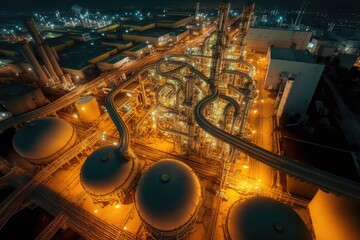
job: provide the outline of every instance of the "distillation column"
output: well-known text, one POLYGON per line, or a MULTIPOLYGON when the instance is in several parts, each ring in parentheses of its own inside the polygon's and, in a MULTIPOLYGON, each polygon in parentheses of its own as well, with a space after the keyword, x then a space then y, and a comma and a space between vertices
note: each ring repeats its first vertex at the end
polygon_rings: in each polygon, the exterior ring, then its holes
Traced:
POLYGON ((199 18, 199 10, 200 2, 201 1, 197 0, 195 2, 195 20, 198 20, 199 18))
POLYGON ((255 3, 244 3, 243 6, 243 10, 240 19, 239 29, 239 33, 240 53, 240 59, 244 60, 245 56, 247 40, 247 34, 249 29, 252 16, 254 11, 255 5, 255 3))
POLYGON ((225 47, 225 39, 228 16, 230 9, 230 1, 226 0, 228 1, 221 1, 218 14, 216 35, 217 35, 216 43, 214 47, 213 56, 210 72, 210 83, 212 88, 217 88, 218 83, 217 80, 217 76, 220 72, 221 68, 221 59, 223 56, 223 51, 225 47))

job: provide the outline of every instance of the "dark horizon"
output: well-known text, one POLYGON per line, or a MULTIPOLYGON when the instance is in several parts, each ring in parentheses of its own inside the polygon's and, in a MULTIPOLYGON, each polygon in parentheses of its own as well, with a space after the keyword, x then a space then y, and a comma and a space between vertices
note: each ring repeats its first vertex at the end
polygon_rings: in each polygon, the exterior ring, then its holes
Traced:
MULTIPOLYGON (((70 9, 72 5, 77 4, 85 8, 95 9, 93 8, 102 9, 114 8, 113 9, 140 7, 147 8, 164 7, 176 7, 191 8, 194 4, 194 0, 173 1, 161 0, 143 1, 145 0, 126 0, 122 1, 116 0, 105 0, 101 1, 87 0, 52 0, 50 4, 48 0, 34 0, 30 1, 26 0, 19 0, 15 1, 7 1, 2 4, 2 11, 11 10, 57 10, 55 9, 66 10, 70 9)), ((360 12, 360 1, 354 0, 344 0, 340 2, 336 0, 330 0, 326 1, 320 0, 311 0, 307 9, 320 10, 326 10, 336 12, 360 12)), ((255 0, 257 8, 261 8, 285 10, 293 10, 300 9, 302 1, 274 0, 270 2, 266 0, 255 0)), ((218 0, 209 0, 207 1, 200 1, 201 8, 210 8, 217 7, 220 1, 218 0)), ((232 1, 232 7, 235 8, 240 7, 244 1, 232 1)))

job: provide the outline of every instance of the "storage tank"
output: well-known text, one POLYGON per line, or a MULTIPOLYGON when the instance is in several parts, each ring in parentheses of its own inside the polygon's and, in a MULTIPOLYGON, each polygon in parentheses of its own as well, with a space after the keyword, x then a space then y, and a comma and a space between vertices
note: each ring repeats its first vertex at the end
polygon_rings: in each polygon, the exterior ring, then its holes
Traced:
POLYGON ((76 130, 72 125, 62 119, 51 117, 37 119, 21 127, 19 131, 16 132, 13 138, 13 145, 16 152, 22 157, 35 164, 47 164, 59 157, 72 147, 73 147, 76 141, 76 130))
POLYGON ((252 197, 235 202, 228 211, 226 222, 224 229, 225 240, 255 240, 281 239, 285 240, 289 239, 294 240, 312 240, 310 233, 305 224, 296 212, 291 207, 270 198, 255 196, 257 197, 252 197))
POLYGON ((179 161, 166 159, 158 162, 152 166, 141 176, 136 189, 135 196, 135 205, 144 227, 148 233, 152 235, 155 239, 185 239, 189 234, 189 232, 196 220, 199 208, 200 208, 202 199, 200 182, 193 170, 185 164, 179 161))
POLYGON ((130 158, 125 157, 124 154, 119 151, 118 147, 112 146, 107 146, 96 150, 87 158, 82 167, 80 175, 81 182, 84 189, 93 199, 94 203, 98 203, 103 206, 117 202, 123 203, 126 195, 132 188, 134 183, 140 172, 140 165, 138 160, 136 157, 130 158))
POLYGON ((98 104, 96 99, 94 96, 88 95, 90 96, 85 96, 81 97, 78 101, 75 102, 75 106, 79 114, 79 115, 81 122, 86 123, 90 123, 94 121, 99 117, 100 117, 100 112, 98 104))

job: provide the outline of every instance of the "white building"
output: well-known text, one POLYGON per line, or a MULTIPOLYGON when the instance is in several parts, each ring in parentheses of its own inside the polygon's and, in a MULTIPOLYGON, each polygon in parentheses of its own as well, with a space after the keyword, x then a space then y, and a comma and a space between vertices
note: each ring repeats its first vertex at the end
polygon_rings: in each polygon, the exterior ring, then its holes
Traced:
POLYGON ((281 118, 283 112, 290 113, 298 113, 302 114, 306 112, 310 103, 324 68, 324 65, 316 64, 308 51, 280 48, 270 48, 267 57, 269 62, 269 66, 267 72, 264 87, 269 90, 274 90, 278 92, 278 95, 275 103, 275 107, 277 110, 277 116, 281 118))
POLYGON ((252 49, 258 52, 266 53, 269 47, 273 46, 279 48, 294 48, 300 50, 305 50, 307 47, 309 42, 312 35, 311 31, 292 30, 280 28, 250 28, 248 32, 247 39, 247 49, 252 49))

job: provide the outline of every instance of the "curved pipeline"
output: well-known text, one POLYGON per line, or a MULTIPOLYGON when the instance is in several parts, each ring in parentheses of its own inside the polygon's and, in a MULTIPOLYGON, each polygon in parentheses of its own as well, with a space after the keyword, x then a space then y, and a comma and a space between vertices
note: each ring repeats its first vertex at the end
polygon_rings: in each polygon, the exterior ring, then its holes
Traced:
POLYGON ((158 65, 160 66, 162 64, 166 63, 175 65, 179 65, 180 67, 177 68, 166 72, 162 72, 159 66, 158 70, 160 74, 160 75, 164 75, 167 76, 167 74, 172 74, 170 73, 176 72, 180 70, 185 67, 186 67, 199 77, 205 81, 205 82, 210 83, 210 79, 200 71, 194 67, 190 64, 184 62, 172 60, 161 60, 158 65))
POLYGON ((253 79, 248 75, 242 72, 231 70, 225 70, 220 73, 222 74, 226 74, 224 73, 236 75, 243 77, 247 79, 247 82, 252 83, 252 85, 255 85, 255 83, 253 79))
POLYGON ((121 90, 137 80, 136 75, 140 74, 150 68, 156 66, 154 65, 149 65, 147 66, 142 68, 135 72, 130 78, 119 85, 115 88, 106 96, 105 101, 105 105, 108 113, 110 117, 114 123, 119 133, 119 151, 122 152, 127 153, 129 149, 129 143, 130 139, 129 132, 125 123, 119 114, 115 105, 114 101, 115 97, 121 90))
POLYGON ((219 97, 224 100, 230 103, 234 108, 234 117, 238 116, 239 114, 240 107, 236 100, 235 100, 232 98, 223 94, 219 94, 219 97))
POLYGON ((263 163, 287 173, 299 179, 316 184, 323 188, 326 191, 330 191, 336 194, 340 194, 349 197, 358 201, 360 200, 360 184, 350 180, 343 178, 313 167, 302 163, 295 160, 280 156, 259 147, 240 138, 226 132, 213 125, 204 117, 203 112, 207 104, 213 101, 218 97, 219 92, 215 90, 212 94, 201 100, 194 108, 194 116, 195 120, 202 129, 211 135, 229 144, 263 163))

